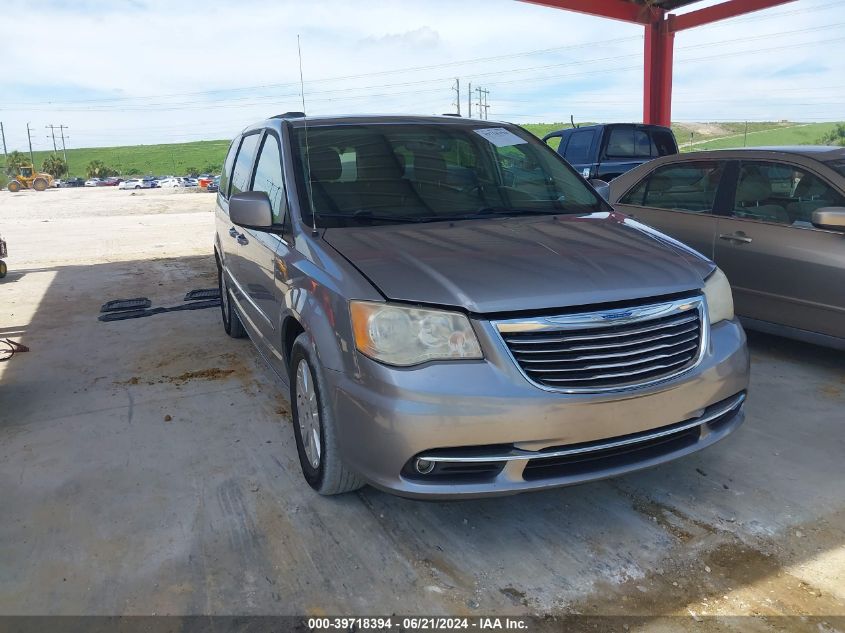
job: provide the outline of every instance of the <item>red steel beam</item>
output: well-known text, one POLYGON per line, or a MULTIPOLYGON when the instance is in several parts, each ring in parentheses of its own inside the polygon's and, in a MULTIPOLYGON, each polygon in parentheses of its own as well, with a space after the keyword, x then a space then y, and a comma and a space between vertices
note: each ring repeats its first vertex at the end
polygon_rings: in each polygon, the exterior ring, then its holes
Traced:
POLYGON ((661 20, 645 26, 644 57, 643 112, 643 123, 669 126, 671 121, 671 104, 674 33, 669 32, 667 21, 661 20))
POLYGON ((727 0, 719 4, 679 15, 670 15, 668 19, 670 32, 676 32, 749 13, 794 1, 795 0, 727 0))
POLYGON ((662 19, 664 14, 662 10, 624 0, 522 0, 529 3, 602 17, 640 24, 648 24, 658 19, 662 19))

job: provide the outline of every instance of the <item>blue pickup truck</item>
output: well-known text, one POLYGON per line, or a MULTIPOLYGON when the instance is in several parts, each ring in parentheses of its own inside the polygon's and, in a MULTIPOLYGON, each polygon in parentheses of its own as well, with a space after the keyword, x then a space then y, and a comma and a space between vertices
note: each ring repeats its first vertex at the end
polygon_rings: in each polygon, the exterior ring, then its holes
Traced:
POLYGON ((622 123, 583 126, 555 131, 546 135, 543 139, 546 143, 555 138, 560 138, 560 143, 556 151, 587 179, 597 179, 608 181, 648 161, 658 157, 678 153, 678 146, 673 133, 668 127, 653 125, 622 123))

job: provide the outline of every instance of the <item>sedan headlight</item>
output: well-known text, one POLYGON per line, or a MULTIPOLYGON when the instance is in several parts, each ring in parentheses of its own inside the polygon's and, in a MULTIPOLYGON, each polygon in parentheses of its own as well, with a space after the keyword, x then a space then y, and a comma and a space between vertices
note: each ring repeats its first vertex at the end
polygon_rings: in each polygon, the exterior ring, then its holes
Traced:
POLYGON ((711 325, 719 322, 723 320, 730 320, 734 318, 734 310, 731 287, 725 274, 718 267, 716 270, 705 280, 704 293, 707 304, 709 319, 711 325))
POLYGON ((419 364, 431 360, 466 359, 479 359, 483 357, 479 343, 466 316, 456 312, 408 307, 391 304, 357 301, 351 301, 350 306, 351 318, 356 346, 359 351, 371 358, 391 365, 408 366, 419 364))

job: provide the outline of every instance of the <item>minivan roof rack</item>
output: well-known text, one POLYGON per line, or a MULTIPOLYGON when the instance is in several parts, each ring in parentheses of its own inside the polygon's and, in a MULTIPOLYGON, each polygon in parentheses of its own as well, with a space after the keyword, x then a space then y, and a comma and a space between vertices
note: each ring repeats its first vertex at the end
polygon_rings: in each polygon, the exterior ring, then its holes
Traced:
POLYGON ((303 118, 307 115, 304 112, 292 111, 270 117, 273 119, 302 118, 303 118))

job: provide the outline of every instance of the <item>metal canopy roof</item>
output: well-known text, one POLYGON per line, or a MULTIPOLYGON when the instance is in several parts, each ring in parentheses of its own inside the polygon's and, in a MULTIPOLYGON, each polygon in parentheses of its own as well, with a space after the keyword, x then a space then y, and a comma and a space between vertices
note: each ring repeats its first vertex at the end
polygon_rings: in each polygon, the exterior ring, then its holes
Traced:
POLYGON ((703 0, 522 0, 529 3, 639 24, 645 26, 644 62, 643 122, 669 126, 671 119, 671 104, 673 49, 675 33, 709 23, 790 2, 795 0, 724 0, 717 4, 676 14, 670 12, 694 5, 703 0))

